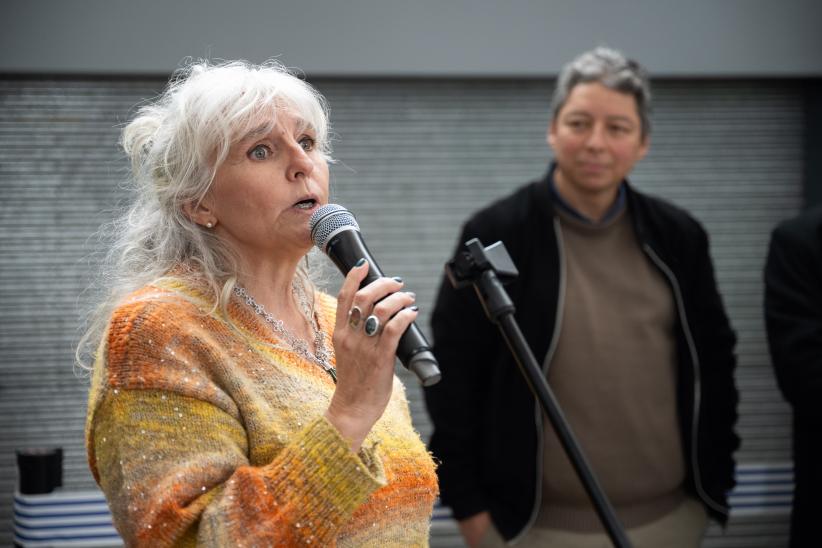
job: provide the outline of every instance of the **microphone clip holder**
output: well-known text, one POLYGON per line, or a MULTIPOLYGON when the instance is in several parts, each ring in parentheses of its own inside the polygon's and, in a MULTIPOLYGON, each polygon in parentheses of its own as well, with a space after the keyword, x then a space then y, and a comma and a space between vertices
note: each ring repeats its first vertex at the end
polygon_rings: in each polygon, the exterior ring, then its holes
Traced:
POLYGON ((465 242, 466 250, 445 265, 446 273, 453 287, 458 288, 473 286, 489 320, 498 326, 531 391, 540 403, 542 408, 552 425, 611 541, 618 548, 630 548, 631 544, 608 499, 591 469, 563 413, 514 317, 515 305, 502 285, 518 277, 518 271, 501 240, 485 248, 479 239, 475 238, 465 242))

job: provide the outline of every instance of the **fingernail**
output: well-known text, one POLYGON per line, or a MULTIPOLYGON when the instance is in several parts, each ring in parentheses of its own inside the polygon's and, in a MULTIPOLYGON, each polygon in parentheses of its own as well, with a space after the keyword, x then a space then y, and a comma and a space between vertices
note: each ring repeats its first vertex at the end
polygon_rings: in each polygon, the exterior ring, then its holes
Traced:
POLYGON ((419 307, 416 305, 409 307, 409 309, 416 312, 419 311, 419 307))
POLYGON ((395 281, 399 283, 402 283, 403 281, 402 277, 396 276, 392 278, 395 281))
POLYGON ((365 258, 361 258, 355 263, 354 267, 359 267, 365 264, 366 260, 365 258))
POLYGON ((416 293, 409 291, 408 291, 405 293, 411 297, 411 298, 415 299, 416 297, 416 293))

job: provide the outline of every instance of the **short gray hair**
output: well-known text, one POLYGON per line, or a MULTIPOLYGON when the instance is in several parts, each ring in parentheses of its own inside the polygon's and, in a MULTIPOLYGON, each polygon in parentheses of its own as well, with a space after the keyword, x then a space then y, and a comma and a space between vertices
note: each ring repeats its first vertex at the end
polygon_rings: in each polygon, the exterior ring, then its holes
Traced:
POLYGON ((608 88, 634 97, 641 123, 641 132, 643 139, 650 133, 651 125, 650 121, 651 99, 650 85, 646 71, 639 63, 626 57, 618 51, 605 47, 598 47, 580 55, 564 66, 559 75, 552 99, 552 120, 556 118, 576 84, 598 82, 608 88))

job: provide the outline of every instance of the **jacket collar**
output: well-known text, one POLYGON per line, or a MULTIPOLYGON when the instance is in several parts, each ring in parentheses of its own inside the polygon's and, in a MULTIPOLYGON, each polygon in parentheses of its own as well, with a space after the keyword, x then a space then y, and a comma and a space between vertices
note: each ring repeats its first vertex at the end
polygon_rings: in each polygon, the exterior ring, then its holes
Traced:
POLYGON ((620 184, 616 198, 613 203, 600 221, 595 221, 583 214, 567 201, 559 192, 556 187, 554 176, 556 169, 556 163, 552 162, 549 167, 548 173, 546 179, 555 209, 559 210, 582 222, 592 225, 598 225, 607 223, 619 215, 626 208, 626 189, 627 183, 625 180, 620 184))
MULTIPOLYGON (((649 233, 647 226, 649 222, 648 215, 642 204, 643 195, 635 190, 628 179, 624 179, 621 184, 618 202, 623 201, 622 207, 627 208, 640 245, 651 244, 653 248, 658 248, 649 239, 649 233)), ((542 180, 535 190, 535 203, 539 204, 538 211, 541 222, 550 222, 557 215, 557 210, 564 207, 559 201, 564 201, 554 189, 553 180, 553 175, 557 163, 551 162, 547 172, 542 180)), ((619 203, 613 205, 619 207, 619 203)))

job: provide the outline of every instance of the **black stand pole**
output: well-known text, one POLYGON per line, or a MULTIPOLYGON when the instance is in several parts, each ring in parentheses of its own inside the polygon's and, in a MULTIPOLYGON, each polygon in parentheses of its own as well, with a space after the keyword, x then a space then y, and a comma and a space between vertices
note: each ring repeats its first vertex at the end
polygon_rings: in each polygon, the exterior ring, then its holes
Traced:
POLYGON ((541 404, 609 536, 616 548, 631 548, 630 543, 614 511, 585 458, 514 317, 515 308, 497 273, 508 279, 515 277, 518 273, 502 243, 498 242, 485 249, 477 238, 466 242, 467 252, 446 265, 446 271, 453 286, 458 287, 473 285, 489 319, 499 327, 529 387, 541 404))

